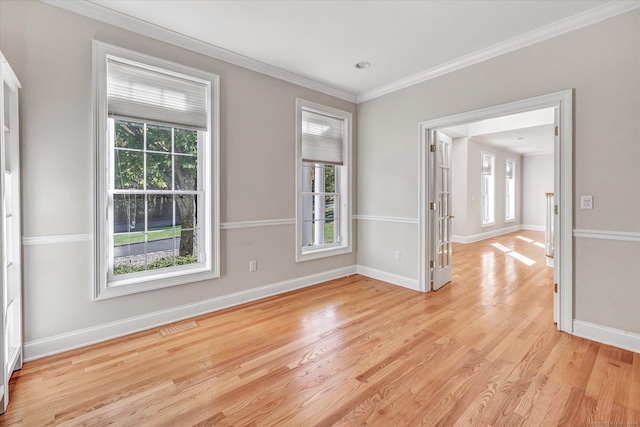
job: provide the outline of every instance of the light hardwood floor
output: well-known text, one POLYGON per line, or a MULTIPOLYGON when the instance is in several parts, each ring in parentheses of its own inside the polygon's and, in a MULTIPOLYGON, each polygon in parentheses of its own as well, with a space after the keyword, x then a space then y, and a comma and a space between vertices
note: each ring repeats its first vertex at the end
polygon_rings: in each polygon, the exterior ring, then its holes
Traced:
POLYGON ((28 363, 12 377, 8 412, 0 417, 0 425, 116 425, 120 426, 261 425, 307 426, 317 425, 434 426, 474 425, 511 426, 598 425, 637 426, 640 419, 640 355, 558 332, 552 320, 552 270, 546 267, 542 248, 515 237, 521 235, 542 242, 542 233, 523 231, 476 243, 454 246, 453 281, 438 292, 423 294, 357 275, 192 319, 198 327, 163 337, 159 328, 28 363), (490 245, 496 241, 536 261, 530 267, 490 245))

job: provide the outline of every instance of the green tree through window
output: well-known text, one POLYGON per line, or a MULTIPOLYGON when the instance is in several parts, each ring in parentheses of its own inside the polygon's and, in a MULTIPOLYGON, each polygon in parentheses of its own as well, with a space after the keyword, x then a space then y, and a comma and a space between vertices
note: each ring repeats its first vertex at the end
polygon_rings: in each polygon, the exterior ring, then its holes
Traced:
MULTIPOLYGON (((114 194, 115 228, 114 245, 128 244, 166 239, 179 236, 178 256, 187 258, 177 259, 172 263, 145 263, 144 268, 117 270, 116 274, 146 269, 167 267, 197 261, 196 251, 197 213, 196 209, 198 186, 198 131, 175 128, 122 120, 114 120, 114 194)), ((167 249, 174 249, 172 245, 168 245, 167 249)))

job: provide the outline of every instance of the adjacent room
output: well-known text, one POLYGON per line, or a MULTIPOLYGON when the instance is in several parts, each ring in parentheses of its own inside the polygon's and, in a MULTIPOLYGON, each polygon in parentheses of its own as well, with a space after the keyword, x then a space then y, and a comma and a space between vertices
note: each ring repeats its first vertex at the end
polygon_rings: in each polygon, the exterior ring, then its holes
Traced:
POLYGON ((640 421, 640 21, 640 1, 354 1, 0 0, 1 137, 0 154, 2 286, 0 425, 510 425, 634 425, 640 421))

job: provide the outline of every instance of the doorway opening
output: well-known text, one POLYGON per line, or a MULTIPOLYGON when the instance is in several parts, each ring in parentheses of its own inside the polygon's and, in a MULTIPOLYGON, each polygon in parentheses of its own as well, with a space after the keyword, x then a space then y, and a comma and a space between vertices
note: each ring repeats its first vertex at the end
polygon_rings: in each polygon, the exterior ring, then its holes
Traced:
POLYGON ((572 90, 568 90, 428 121, 420 123, 420 215, 419 219, 420 237, 420 291, 427 292, 437 289, 451 280, 452 244, 455 240, 466 243, 520 229, 524 224, 520 191, 515 191, 514 182, 522 166, 522 156, 515 154, 504 154, 506 150, 499 148, 514 138, 521 138, 519 148, 509 147, 509 151, 553 153, 553 183, 554 203, 552 207, 554 259, 554 318, 560 330, 572 333, 572 302, 573 298, 572 269, 572 90), (506 130, 506 121, 512 130, 519 127, 513 124, 514 119, 524 122, 538 121, 539 129, 529 129, 529 133, 523 132, 521 125, 518 137, 506 130), (533 136, 537 132, 543 134, 545 129, 552 132, 552 140, 545 144, 533 136), (454 176, 462 170, 470 176, 467 182, 475 184, 461 186, 459 177, 454 176), (464 169, 452 167, 463 156, 467 162, 464 169), (466 189, 463 197, 455 194, 455 187, 466 189), (459 226, 452 225, 453 213, 459 226), (464 229, 463 221, 474 225, 464 229))

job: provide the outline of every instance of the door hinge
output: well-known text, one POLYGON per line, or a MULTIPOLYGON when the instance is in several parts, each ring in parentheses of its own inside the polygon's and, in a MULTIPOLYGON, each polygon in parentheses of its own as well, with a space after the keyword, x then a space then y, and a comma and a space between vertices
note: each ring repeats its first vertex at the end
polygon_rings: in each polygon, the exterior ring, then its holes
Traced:
POLYGON ((555 136, 558 136, 559 134, 559 129, 557 125, 555 128, 555 136))
POLYGON ((554 293, 558 293, 558 284, 556 283, 554 283, 554 293))
POLYGON ((558 205, 555 205, 554 208, 554 212, 557 216, 558 212, 558 205))
POLYGON ((430 283, 430 290, 433 291, 434 289, 434 283, 432 280, 430 283))
POLYGON ((430 202, 430 210, 436 210, 436 203, 434 202, 430 202))
POLYGON ((436 152, 436 146, 435 144, 431 144, 430 147, 430 151, 432 152, 436 152))
POLYGON ((430 261, 429 264, 430 268, 435 268, 435 261, 430 261))

